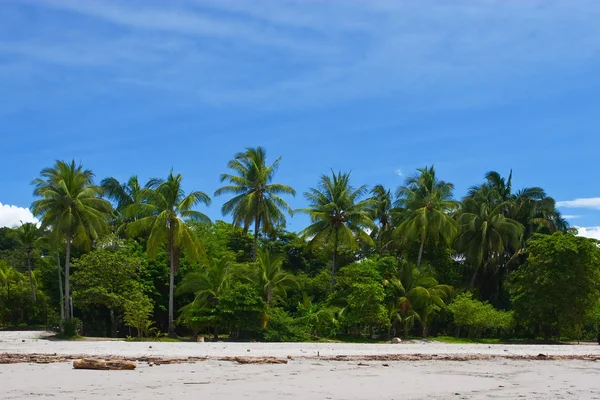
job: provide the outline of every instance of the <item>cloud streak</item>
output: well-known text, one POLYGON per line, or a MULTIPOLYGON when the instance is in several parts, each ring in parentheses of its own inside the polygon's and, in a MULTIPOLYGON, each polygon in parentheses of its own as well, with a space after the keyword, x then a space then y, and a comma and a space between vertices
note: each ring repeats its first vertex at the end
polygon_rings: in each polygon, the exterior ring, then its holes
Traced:
MULTIPOLYGON (((600 50, 600 27, 595 23, 600 16, 600 7, 595 1, 516 2, 458 1, 450 5, 434 1, 329 1, 266 0, 256 4, 232 0, 180 1, 168 2, 142 1, 6 0, 0 10, 0 55, 15 58, 14 66, 0 72, 0 83, 6 91, 22 92, 23 85, 45 84, 77 91, 90 91, 91 80, 104 90, 119 93, 125 88, 133 90, 167 92, 215 107, 238 105, 256 107, 320 106, 393 95, 406 107, 453 108, 507 101, 505 87, 519 77, 543 77, 548 64, 558 67, 584 65, 600 50), (422 93, 436 88, 436 104, 426 100, 422 93), (90 71, 97 73, 97 79, 78 80, 79 73, 86 77, 90 71), (460 88, 461 98, 443 95, 460 88), (30 24, 29 14, 37 15, 35 24, 30 24)), ((561 90, 559 85, 540 85, 540 89, 523 92, 528 97, 534 92, 542 98, 551 90, 561 90)))
POLYGON ((560 201, 555 204, 559 207, 568 208, 580 208, 587 209, 600 210, 600 196, 595 198, 579 198, 572 200, 564 201, 560 201))

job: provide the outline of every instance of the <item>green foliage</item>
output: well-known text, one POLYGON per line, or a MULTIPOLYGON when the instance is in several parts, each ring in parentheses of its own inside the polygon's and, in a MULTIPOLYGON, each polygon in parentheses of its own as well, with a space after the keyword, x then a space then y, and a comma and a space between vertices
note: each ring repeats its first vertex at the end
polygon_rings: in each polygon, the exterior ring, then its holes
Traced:
POLYGON ((314 303, 312 298, 305 296, 302 301, 297 307, 297 317, 308 329, 310 334, 314 337, 335 337, 341 328, 340 317, 343 313, 343 309, 323 303, 314 303))
POLYGON ((273 342, 296 342, 307 341, 310 339, 309 330, 309 326, 302 320, 295 319, 291 316, 282 308, 272 308, 268 310, 269 317, 269 323, 267 328, 263 332, 263 337, 266 341, 273 342))
POLYGON ((556 233, 552 235, 534 235, 528 243, 527 258, 526 264, 512 274, 511 292, 518 321, 533 331, 540 326, 547 337, 553 333, 572 326, 581 329, 588 315, 594 312, 600 298, 600 249, 597 241, 568 234, 556 233))
POLYGON ((474 299, 471 293, 465 293, 456 296, 452 302, 448 306, 449 311, 452 313, 455 324, 459 327, 467 329, 471 338, 473 332, 478 339, 486 331, 491 333, 506 332, 510 331, 514 326, 515 322, 513 312, 509 312, 495 309, 493 306, 486 302, 482 302, 474 299))
POLYGON ((224 290, 216 307, 216 313, 223 326, 227 327, 231 332, 235 332, 240 337, 244 337, 255 334, 260 333, 263 326, 263 321, 266 309, 264 301, 259 291, 253 285, 238 282, 224 290))
POLYGON ((0 228, 0 324, 9 325, 51 323, 58 318, 57 304, 68 319, 71 276, 74 284, 74 313, 83 320, 88 335, 125 332, 142 337, 164 337, 164 331, 175 337, 175 317, 180 335, 207 333, 236 339, 299 340, 350 337, 363 341, 420 328, 423 335, 449 332, 454 323, 478 336, 504 333, 511 325, 511 312, 494 310, 514 308, 520 324, 514 332, 591 338, 600 322, 597 245, 585 239, 537 236, 528 242, 533 233, 567 232, 568 226, 557 211, 555 201, 537 186, 512 192, 512 174, 506 179, 495 172, 486 173, 484 182, 471 188, 460 205, 452 198, 453 184, 439 180, 433 166, 420 169, 395 193, 379 184, 372 188, 350 185, 350 174, 336 173, 321 178, 317 187, 305 193, 311 224, 299 233, 285 231, 286 212, 291 212, 282 195, 295 193, 290 187, 273 183, 280 159, 268 165, 264 148, 247 149, 229 162, 230 173, 220 176, 225 185, 216 194, 232 194, 221 211, 233 217, 233 223, 218 221, 213 224, 196 207, 211 200, 202 191, 183 192, 182 177, 171 172, 166 180, 152 179, 143 187, 135 175, 123 184, 112 177, 102 181, 102 188, 94 185, 92 172, 78 165, 61 161, 42 171, 41 178, 35 180, 33 211, 42 220, 42 230, 29 223, 17 228, 0 228), (470 286, 474 297, 459 296, 446 308, 453 286, 462 290, 470 286), (102 195, 116 204, 114 211, 102 195), (76 260, 71 275, 71 259, 76 260), (127 235, 130 241, 117 240, 127 235))
POLYGON ((264 301, 268 305, 272 305, 276 295, 280 295, 282 297, 286 297, 286 288, 297 286, 298 284, 295 278, 292 274, 285 272, 282 268, 284 257, 280 255, 272 255, 268 250, 258 249, 258 262, 250 265, 241 272, 243 279, 247 280, 252 283, 262 291, 264 301))
POLYGON ((82 325, 81 321, 77 318, 71 318, 70 320, 66 320, 62 321, 61 326, 61 333, 58 337, 65 339, 70 339, 79 337, 79 332, 81 331, 82 325))
POLYGON ((352 264, 340 270, 334 292, 331 297, 331 302, 344 308, 342 323, 352 332, 359 333, 361 327, 387 326, 390 322, 384 303, 385 297, 385 293, 380 274, 374 262, 370 260, 352 264))
POLYGON ((150 332, 152 322, 150 319, 153 309, 153 303, 148 297, 138 292, 137 295, 125 302, 123 320, 126 325, 136 328, 139 337, 146 337, 150 332))

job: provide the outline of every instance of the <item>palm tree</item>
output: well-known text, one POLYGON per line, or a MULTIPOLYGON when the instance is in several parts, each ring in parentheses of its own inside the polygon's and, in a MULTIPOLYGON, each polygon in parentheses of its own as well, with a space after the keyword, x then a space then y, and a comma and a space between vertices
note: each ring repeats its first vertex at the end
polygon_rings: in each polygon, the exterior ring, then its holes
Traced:
POLYGON ((412 264, 405 262, 400 266, 397 277, 400 283, 400 289, 401 295, 397 302, 398 316, 404 327, 404 337, 407 338, 409 326, 413 323, 415 319, 420 321, 422 333, 422 337, 427 337, 428 333, 429 320, 436 312, 445 307, 445 300, 453 290, 451 286, 439 284, 431 270, 417 267, 412 264))
POLYGON ((272 255, 268 250, 262 249, 258 249, 258 261, 243 273, 243 278, 255 284, 263 293, 263 299, 267 305, 271 305, 275 295, 279 294, 285 296, 287 288, 299 285, 293 275, 283 270, 282 266, 285 259, 284 255, 272 255))
MULTIPOLYGON (((195 321, 206 310, 211 310, 216 307, 222 294, 229 286, 232 280, 232 264, 228 257, 218 258, 208 257, 205 267, 198 271, 194 271, 186 274, 180 283, 177 289, 177 295, 188 294, 194 294, 195 296, 192 302, 182 307, 180 318, 186 321, 189 315, 195 321)), ((217 340, 219 332, 218 325, 218 320, 215 318, 209 318, 215 340, 217 340)))
POLYGON ((106 197, 116 203, 116 214, 114 222, 116 226, 117 233, 122 234, 126 229, 127 223, 131 222, 134 218, 127 218, 124 214, 125 209, 132 204, 141 202, 140 195, 142 187, 139 183, 137 175, 132 175, 126 183, 121 183, 113 177, 106 178, 102 180, 101 185, 103 187, 106 197))
POLYGON ((403 214, 402 209, 394 207, 391 191, 382 185, 376 185, 370 192, 372 196, 371 214, 371 218, 378 223, 376 227, 371 234, 375 239, 382 254, 386 251, 389 245, 392 241, 391 235, 394 229, 394 225, 403 214))
POLYGON ((27 259, 27 264, 31 295, 34 302, 36 302, 36 296, 32 271, 32 267, 33 252, 35 249, 36 244, 40 238, 40 232, 35 223, 23 223, 17 230, 17 237, 20 243, 23 247, 25 251, 27 259))
POLYGON ((123 212, 126 207, 132 204, 139 202, 139 196, 142 189, 139 183, 137 175, 134 175, 129 178, 127 182, 121 184, 118 180, 113 177, 106 178, 102 180, 101 185, 105 191, 105 195, 110 199, 116 202, 116 211, 123 212))
POLYGON ((163 180, 155 178, 150 180, 146 188, 141 190, 139 194, 140 202, 131 204, 125 207, 125 216, 129 218, 138 218, 129 224, 126 230, 130 236, 135 236, 145 232, 149 232, 147 247, 148 254, 151 258, 155 257, 160 249, 166 244, 170 260, 169 303, 168 316, 169 322, 168 333, 171 337, 175 337, 174 322, 174 278, 179 262, 180 250, 185 250, 192 259, 199 259, 199 247, 194 233, 185 222, 192 221, 210 223, 210 219, 205 214, 192 209, 201 203, 210 205, 210 197, 201 191, 194 191, 185 196, 182 186, 182 174, 174 175, 172 170, 167 179, 163 180))
POLYGON ((109 202, 102 198, 103 191, 101 187, 94 185, 93 180, 94 175, 91 170, 85 170, 73 160, 69 163, 57 160, 53 168, 46 168, 41 171, 42 178, 38 178, 33 181, 34 188, 34 196, 40 198, 32 203, 32 212, 41 219, 41 229, 51 228, 55 236, 64 240, 65 248, 64 305, 65 319, 69 320, 71 316, 69 310, 70 288, 70 265, 71 249, 73 245, 80 245, 86 248, 91 247, 92 242, 108 230, 108 219, 113 211, 109 202))
POLYGON ((232 214, 234 225, 242 226, 246 232, 252 223, 254 224, 254 236, 253 261, 257 261, 258 238, 261 228, 264 233, 272 232, 274 227, 285 225, 286 219, 283 211, 287 211, 289 215, 293 214, 292 210, 279 195, 286 194, 296 195, 296 191, 287 185, 271 183, 279 167, 281 157, 277 158, 271 165, 267 166, 265 149, 261 147, 249 148, 244 152, 237 154, 233 160, 229 161, 228 166, 235 173, 231 174, 222 174, 220 178, 221 182, 227 181, 228 185, 216 190, 215 195, 231 194, 235 195, 221 207, 224 215, 232 214))
POLYGON ((417 262, 417 266, 421 265, 424 246, 428 239, 436 240, 440 238, 450 245, 458 231, 458 226, 451 214, 458 206, 458 202, 452 200, 453 184, 438 180, 433 166, 419 169, 417 174, 407 179, 404 186, 400 187, 396 194, 398 198, 396 205, 406 209, 407 217, 396 229, 395 234, 402 237, 406 240, 420 239, 420 245, 417 262))
POLYGON ((474 270, 469 287, 473 288, 478 271, 489 264, 499 264, 509 249, 519 249, 524 229, 520 223, 503 215, 510 206, 510 200, 501 201, 502 197, 485 185, 476 191, 472 189, 469 196, 465 197, 462 204, 462 211, 458 218, 461 231, 456 246, 464 253, 474 266, 474 270))
POLYGON ((486 182, 478 187, 471 188, 468 195, 471 196, 480 189, 485 187, 494 192, 498 198, 497 202, 505 202, 505 216, 521 223, 525 229, 525 239, 528 239, 534 232, 550 233, 558 231, 566 232, 568 228, 568 224, 562 217, 560 213, 556 208, 555 200, 547 195, 543 189, 539 187, 526 187, 514 193, 512 191, 512 169, 508 178, 504 179, 497 171, 491 171, 486 173, 485 178, 486 182))
POLYGON ((318 244, 331 244, 333 248, 331 272, 332 279, 331 286, 333 288, 335 281, 336 264, 339 246, 343 245, 353 249, 358 248, 358 240, 373 246, 373 241, 365 229, 373 229, 375 226, 371 218, 370 212, 372 205, 372 199, 360 200, 368 192, 365 185, 355 188, 350 185, 350 174, 338 172, 337 174, 332 171, 332 176, 322 175, 318 188, 312 188, 304 194, 311 206, 297 211, 309 214, 312 223, 300 233, 305 237, 310 238, 309 247, 318 244))
POLYGON ((232 277, 231 262, 227 257, 221 258, 208 258, 206 267, 198 271, 191 272, 185 275, 178 287, 177 292, 178 295, 193 293, 195 296, 192 306, 200 308, 205 307, 215 307, 223 291, 229 287, 232 277))

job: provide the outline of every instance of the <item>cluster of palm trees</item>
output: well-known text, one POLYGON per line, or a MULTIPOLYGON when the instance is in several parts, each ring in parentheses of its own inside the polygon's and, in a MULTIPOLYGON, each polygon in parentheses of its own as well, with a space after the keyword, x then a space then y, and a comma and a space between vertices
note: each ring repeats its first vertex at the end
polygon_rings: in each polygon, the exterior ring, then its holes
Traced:
MULTIPOLYGON (((529 188, 513 193, 511 187, 512 174, 506 180, 494 171, 487 174, 484 183, 471 189, 461 203, 453 199, 453 185, 437 178, 435 168, 431 166, 421 169, 392 195, 392 191, 379 185, 370 190, 365 186, 353 187, 349 173, 333 172, 320 178, 319 184, 305 193, 308 207, 295 211, 309 214, 312 223, 301 232, 311 246, 322 245, 331 252, 331 277, 334 284, 340 248, 352 250, 364 247, 374 247, 383 254, 402 256, 404 249, 418 242, 417 266, 421 265, 428 244, 442 242, 456 250, 472 268, 472 286, 481 271, 492 269, 505 270, 519 254, 525 239, 534 232, 549 232, 566 229, 567 225, 555 207, 554 201, 539 188, 529 188)), ((169 295, 169 334, 174 335, 174 300, 175 278, 182 251, 192 260, 201 260, 202 247, 190 226, 190 222, 210 223, 210 219, 196 208, 200 205, 209 205, 212 199, 202 191, 183 192, 182 176, 171 172, 166 179, 152 179, 143 186, 134 175, 124 184, 113 178, 104 179, 100 185, 94 185, 94 173, 73 162, 57 161, 54 166, 41 171, 41 177, 33 181, 35 199, 32 205, 32 212, 41 219, 42 229, 48 231, 53 243, 65 247, 64 279, 64 313, 66 320, 70 316, 68 299, 70 295, 69 268, 72 246, 89 249, 98 238, 112 230, 122 235, 147 238, 147 252, 151 258, 164 248, 168 251, 170 270, 169 295)), ((265 289, 265 301, 270 303, 274 293, 272 282, 290 279, 281 269, 281 259, 260 251, 259 237, 285 225, 286 216, 294 213, 282 196, 297 194, 291 187, 273 182, 281 157, 268 165, 266 150, 258 146, 237 154, 227 165, 231 172, 220 176, 226 185, 216 191, 214 196, 229 195, 233 196, 222 206, 222 214, 231 216, 234 224, 242 227, 246 232, 252 228, 254 238, 253 259, 265 267, 258 276, 248 275, 265 289)), ((214 284, 202 283, 202 279, 218 279, 227 285, 228 268, 224 259, 206 262, 215 272, 191 284, 192 280, 184 284, 188 288, 199 285, 214 288, 214 284)), ((194 290, 201 295, 197 301, 208 301, 218 295, 207 290, 194 290)))

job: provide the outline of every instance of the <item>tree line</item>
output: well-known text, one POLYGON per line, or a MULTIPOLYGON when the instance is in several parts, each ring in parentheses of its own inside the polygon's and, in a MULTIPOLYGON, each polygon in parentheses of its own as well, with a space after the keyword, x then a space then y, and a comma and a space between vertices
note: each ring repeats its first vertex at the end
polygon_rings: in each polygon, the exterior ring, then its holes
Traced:
POLYGON ((201 191, 183 191, 182 176, 171 171, 165 179, 153 178, 144 184, 134 175, 126 183, 110 177, 96 183, 93 172, 74 162, 58 161, 33 181, 35 199, 30 209, 41 223, 0 229, 0 318, 2 325, 59 324, 66 333, 83 327, 84 334, 139 337, 207 334, 242 339, 285 341, 348 337, 386 338, 395 335, 453 334, 459 336, 592 337, 600 322, 600 251, 595 240, 577 237, 544 190, 536 186, 512 190, 512 172, 506 177, 491 171, 459 201, 454 196, 454 185, 439 178, 433 165, 419 169, 398 188, 353 184, 350 173, 332 171, 320 177, 316 185, 303 194, 308 206, 292 211, 285 197, 297 195, 293 187, 275 181, 281 158, 269 163, 265 149, 257 146, 235 155, 220 178, 223 185, 213 195, 228 197, 221 210, 232 222, 211 221, 200 209, 211 204, 211 196, 201 191), (286 219, 297 213, 309 215, 310 224, 298 233, 286 231, 286 219))

